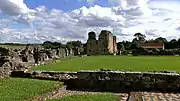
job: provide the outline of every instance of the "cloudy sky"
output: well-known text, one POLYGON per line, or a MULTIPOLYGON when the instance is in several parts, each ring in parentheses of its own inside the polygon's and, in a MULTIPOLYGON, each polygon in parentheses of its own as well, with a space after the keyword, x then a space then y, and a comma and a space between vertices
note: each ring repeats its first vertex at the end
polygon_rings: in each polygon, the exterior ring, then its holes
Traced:
POLYGON ((133 39, 133 33, 140 32, 146 35, 148 39, 152 39, 161 36, 167 38, 168 40, 180 38, 180 9, 179 11, 180 1, 178 0, 0 0, 0 42, 11 42, 34 43, 43 42, 47 40, 52 41, 66 42, 72 40, 80 40, 86 43, 87 37, 87 33, 90 31, 95 31, 98 35, 102 29, 106 29, 112 31, 117 37, 118 41, 127 40, 129 41, 133 39))

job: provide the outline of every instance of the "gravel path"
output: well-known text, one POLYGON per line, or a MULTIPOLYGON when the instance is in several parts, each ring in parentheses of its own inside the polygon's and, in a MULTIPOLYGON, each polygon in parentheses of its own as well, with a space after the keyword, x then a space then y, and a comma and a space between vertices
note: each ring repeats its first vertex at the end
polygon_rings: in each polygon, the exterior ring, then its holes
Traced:
POLYGON ((143 101, 180 101, 180 93, 160 93, 148 92, 144 92, 142 93, 143 97, 142 95, 143 99, 143 101))
MULTIPOLYGON (((112 93, 114 94, 119 96, 119 97, 118 101, 134 101, 134 98, 139 99, 139 101, 180 101, 180 93, 164 93, 148 92, 131 92, 130 94, 126 93, 112 93)), ((36 97, 32 100, 33 99, 29 100, 25 100, 28 101, 45 101, 47 99, 57 99, 62 98, 68 96, 80 94, 104 94, 101 92, 94 92, 82 91, 78 91, 68 90, 64 89, 67 87, 64 86, 53 92, 51 92, 41 95, 43 96, 36 97)))
MULTIPOLYGON (((101 92, 93 92, 83 91, 79 91, 65 90, 59 90, 58 93, 51 97, 50 99, 54 99, 61 98, 68 96, 80 94, 104 94, 101 92)), ((128 97, 128 94, 126 93, 114 93, 114 94, 119 96, 119 101, 126 101, 128 97)))
MULTIPOLYGON (((180 93, 163 93, 147 92, 138 92, 142 97, 140 98, 143 98, 139 101, 180 101, 180 93)), ((58 93, 51 97, 50 99, 54 99, 61 98, 72 95, 81 94, 104 94, 101 92, 93 92, 79 91, 63 90, 59 90, 58 93)), ((128 98, 128 93, 114 93, 114 94, 119 96, 119 101, 127 101, 127 100, 128 98)), ((131 101, 131 99, 128 100, 129 101, 131 101)))

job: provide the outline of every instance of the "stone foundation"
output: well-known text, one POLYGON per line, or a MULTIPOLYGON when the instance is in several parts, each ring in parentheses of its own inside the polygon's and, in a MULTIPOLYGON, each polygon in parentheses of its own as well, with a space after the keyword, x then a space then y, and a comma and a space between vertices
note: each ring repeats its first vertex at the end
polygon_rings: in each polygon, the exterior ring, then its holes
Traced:
POLYGON ((42 79, 47 79, 63 81, 66 86, 67 84, 67 89, 80 90, 86 90, 101 91, 120 92, 139 91, 146 91, 175 92, 180 92, 180 75, 177 73, 165 73, 145 72, 130 72, 110 71, 92 71, 72 72, 74 73, 68 72, 34 72, 32 73, 16 72, 15 71, 11 73, 13 77, 26 77, 42 79))

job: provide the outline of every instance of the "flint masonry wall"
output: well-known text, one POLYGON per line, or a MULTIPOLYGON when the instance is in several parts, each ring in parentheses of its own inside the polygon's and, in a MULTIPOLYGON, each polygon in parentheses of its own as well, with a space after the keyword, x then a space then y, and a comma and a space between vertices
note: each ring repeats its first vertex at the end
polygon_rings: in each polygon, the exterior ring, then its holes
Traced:
POLYGON ((94 72, 88 71, 90 72, 78 72, 77 75, 77 79, 74 79, 66 81, 65 84, 71 86, 68 86, 68 89, 86 89, 106 91, 113 91, 117 92, 124 91, 139 91, 143 90, 150 91, 157 91, 172 92, 180 92, 180 75, 176 73, 151 73, 131 72, 113 72, 109 71, 103 72, 102 71, 98 72, 94 72))
MULTIPOLYGON (((31 73, 31 77, 37 78, 41 78, 46 79, 50 78, 54 80, 58 80, 63 81, 66 86, 67 84, 67 89, 80 90, 88 90, 101 91, 120 92, 139 91, 152 91, 171 92, 180 92, 180 75, 177 73, 154 73, 146 72, 140 73, 142 72, 129 72, 111 71, 84 71, 80 72, 69 73, 61 72, 47 72, 31 73)), ((14 73, 12 76, 16 76, 14 73)), ((19 74, 21 73, 17 73, 15 74, 19 74)))
POLYGON ((27 47, 21 50, 14 50, 8 49, 1 47, 0 48, 0 78, 3 77, 9 77, 10 72, 16 70, 20 70, 24 69, 24 70, 33 66, 36 64, 41 65, 44 65, 49 64, 55 62, 54 60, 56 59, 69 58, 73 58, 74 56, 74 50, 70 49, 70 50, 66 48, 54 49, 50 50, 44 49, 38 49, 36 46, 36 52, 34 49, 35 47, 27 46, 27 47), (33 52, 35 51, 35 53, 33 52), (35 62, 36 60, 36 63, 35 62))

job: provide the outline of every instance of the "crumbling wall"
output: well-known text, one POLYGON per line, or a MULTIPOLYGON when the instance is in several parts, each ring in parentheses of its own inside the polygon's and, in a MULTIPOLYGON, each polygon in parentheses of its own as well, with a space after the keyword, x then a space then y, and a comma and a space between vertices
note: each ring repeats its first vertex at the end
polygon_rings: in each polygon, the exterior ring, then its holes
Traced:
POLYGON ((171 92, 180 92, 180 75, 177 73, 155 73, 143 72, 145 73, 137 72, 127 72, 103 71, 88 71, 86 72, 78 72, 77 75, 77 79, 72 79, 65 81, 65 85, 67 85, 67 89, 71 89, 82 90, 86 89, 87 90, 109 91, 113 92, 140 91, 152 91, 171 92))
POLYGON ((0 47, 0 76, 8 76, 10 73, 11 72, 15 70, 24 70, 28 67, 32 65, 41 65, 48 64, 54 62, 54 59, 59 59, 69 57, 73 57, 74 55, 74 53, 72 49, 70 50, 66 48, 57 49, 53 49, 49 50, 43 49, 39 47, 31 46, 26 46, 24 49, 20 50, 13 50, 5 48, 0 47))
POLYGON ((152 91, 171 92, 180 92, 180 75, 177 73, 171 73, 143 72, 131 72, 111 71, 92 71, 72 72, 38 72, 28 73, 16 71, 12 73, 12 76, 17 77, 25 77, 41 79, 56 80, 63 81, 66 86, 67 84, 67 89, 84 90, 106 91, 115 92, 122 92, 141 91, 152 91))
POLYGON ((25 70, 27 68, 25 64, 24 65, 21 59, 17 53, 15 51, 6 49, 5 48, 1 50, 0 49, 0 53, 4 54, 0 56, 0 77, 8 77, 10 75, 11 71, 16 70, 25 70), (6 50, 6 52, 3 51, 6 50))

